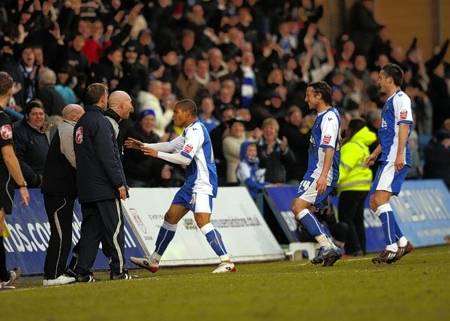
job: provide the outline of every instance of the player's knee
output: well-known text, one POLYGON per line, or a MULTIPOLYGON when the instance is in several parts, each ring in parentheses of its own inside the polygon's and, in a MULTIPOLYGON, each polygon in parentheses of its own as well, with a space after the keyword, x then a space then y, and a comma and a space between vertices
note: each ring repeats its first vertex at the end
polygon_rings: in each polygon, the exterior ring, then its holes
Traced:
POLYGON ((201 214, 198 214, 194 215, 194 218, 198 227, 200 228, 204 226, 209 223, 210 223, 210 215, 204 214, 206 215, 201 214))
POLYGON ((291 206, 291 211, 296 215, 306 208, 304 204, 300 200, 296 198, 293 202, 291 206))
POLYGON ((175 215, 169 210, 165 215, 164 218, 165 221, 171 224, 177 224, 178 222, 178 217, 175 215))

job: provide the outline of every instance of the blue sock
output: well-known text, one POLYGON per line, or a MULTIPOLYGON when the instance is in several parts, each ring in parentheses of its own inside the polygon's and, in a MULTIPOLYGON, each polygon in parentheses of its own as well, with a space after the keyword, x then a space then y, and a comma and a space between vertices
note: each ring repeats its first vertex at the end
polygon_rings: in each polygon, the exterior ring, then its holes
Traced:
POLYGON ((404 235, 401 230, 397 222, 393 213, 394 212, 390 212, 392 213, 392 219, 393 217, 395 232, 397 242, 401 237, 405 236, 404 235))
POLYGON ((164 222, 159 231, 155 245, 155 252, 160 256, 162 256, 169 244, 172 240, 175 234, 176 229, 177 225, 175 224, 171 224, 165 221, 164 222))
POLYGON ((208 223, 201 228, 201 230, 205 236, 209 244, 215 253, 219 256, 222 261, 226 261, 230 260, 220 234, 214 227, 211 223, 208 223))
POLYGON ((398 239, 397 236, 396 225, 397 225, 392 209, 389 204, 384 204, 378 207, 379 217, 382 223, 382 226, 385 238, 385 242, 386 246, 392 245, 396 243, 398 239))
POLYGON ((301 223, 306 229, 311 236, 315 237, 321 235, 326 235, 320 224, 314 215, 309 212, 309 210, 305 209, 298 214, 299 221, 301 222, 301 223))

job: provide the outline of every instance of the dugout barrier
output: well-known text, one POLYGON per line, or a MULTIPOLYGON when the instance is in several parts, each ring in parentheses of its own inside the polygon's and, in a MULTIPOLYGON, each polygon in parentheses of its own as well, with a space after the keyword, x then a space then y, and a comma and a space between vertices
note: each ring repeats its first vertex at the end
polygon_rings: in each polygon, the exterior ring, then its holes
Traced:
MULTIPOLYGON (((411 242, 417 247, 422 247, 443 244, 447 243, 446 239, 450 234, 450 194, 442 180, 412 180, 404 182, 401 192, 398 197, 392 197, 391 204, 400 227, 411 242)), ((290 209, 291 203, 297 192, 298 186, 280 186, 266 188, 265 197, 271 212, 284 236, 288 244, 300 244, 299 234, 294 216, 290 209)), ((380 220, 366 208, 364 214, 366 233, 366 247, 368 252, 381 251, 384 247, 384 238, 380 220)), ((337 205, 337 196, 332 202, 337 205)))
MULTIPOLYGON (((245 187, 226 187, 219 189, 218 196, 214 203, 212 222, 220 231, 230 254, 235 262, 242 262, 276 260, 284 259, 285 255, 250 196, 245 187)), ((50 235, 50 227, 45 209, 41 192, 37 189, 30 190, 31 201, 29 207, 23 207, 20 203, 20 198, 16 191, 12 216, 7 216, 7 225, 11 234, 5 241, 8 267, 20 267, 24 274, 29 275, 43 273, 45 253, 50 235)), ((154 243, 166 212, 177 189, 173 188, 132 188, 130 192, 130 198, 124 204, 126 221, 125 228, 125 257, 140 256, 153 252, 154 248, 154 243)), ((187 214, 178 224, 177 232, 173 241, 167 250, 161 263, 164 266, 212 264, 220 262, 195 224, 192 212, 187 214)), ((74 245, 78 240, 81 223, 81 210, 77 201, 74 208, 73 233, 72 240, 74 245)), ((100 249, 94 267, 96 269, 108 269, 108 264, 100 249)), ((134 267, 126 260, 129 268, 134 267)))

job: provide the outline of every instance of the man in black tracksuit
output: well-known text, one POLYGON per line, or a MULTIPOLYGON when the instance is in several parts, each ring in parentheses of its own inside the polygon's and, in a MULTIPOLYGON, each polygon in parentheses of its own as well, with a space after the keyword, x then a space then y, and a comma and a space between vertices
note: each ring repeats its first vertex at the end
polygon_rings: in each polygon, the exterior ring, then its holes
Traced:
POLYGON ((43 180, 41 188, 44 195, 44 202, 51 230, 51 234, 47 251, 44 268, 44 286, 61 285, 74 282, 75 278, 65 275, 67 259, 71 249, 72 243, 72 226, 74 202, 77 196, 76 175, 76 163, 73 142, 74 127, 79 118, 84 114, 84 110, 80 105, 70 104, 63 108, 62 113, 64 121, 60 124, 51 142, 47 156, 44 169, 43 180))
POLYGON ((94 282, 90 271, 94 263, 100 242, 102 242, 103 250, 109 257, 111 272, 111 279, 129 279, 128 273, 124 268, 124 221, 121 201, 127 198, 126 182, 115 135, 111 124, 102 113, 107 107, 108 94, 106 85, 95 83, 87 87, 86 98, 88 104, 85 108, 86 113, 81 117, 75 127, 74 136, 74 147, 76 158, 78 195, 83 215, 80 238, 76 251, 77 259, 72 269, 77 276, 77 281, 84 282, 94 282))

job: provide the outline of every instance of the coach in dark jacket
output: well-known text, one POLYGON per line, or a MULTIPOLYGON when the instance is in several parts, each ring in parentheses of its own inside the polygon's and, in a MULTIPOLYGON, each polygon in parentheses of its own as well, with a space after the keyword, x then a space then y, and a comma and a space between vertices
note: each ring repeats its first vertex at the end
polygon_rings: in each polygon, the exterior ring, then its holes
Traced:
POLYGON ((64 120, 59 126, 52 140, 47 157, 44 172, 42 186, 42 191, 44 195, 44 202, 46 211, 50 225, 51 236, 50 236, 44 268, 44 286, 68 284, 75 281, 74 277, 69 277, 65 275, 67 260, 72 244, 72 226, 74 202, 77 196, 76 175, 76 165, 73 141, 74 126, 79 119, 84 113, 83 108, 78 105, 72 104, 66 106, 62 111, 62 115, 64 120))
POLYGON ((76 157, 78 193, 83 215, 83 220, 81 228, 81 234, 76 253, 78 257, 75 273, 79 282, 92 282, 93 278, 90 272, 96 257, 100 241, 102 242, 104 253, 108 253, 111 271, 111 279, 129 279, 128 275, 124 268, 124 251, 123 212, 120 200, 127 198, 127 187, 113 127, 103 114, 107 106, 108 96, 107 88, 104 84, 95 83, 88 86, 86 93, 87 106, 85 108, 86 112, 75 126, 74 148, 76 157))
POLYGON ((44 170, 45 162, 49 148, 49 140, 48 133, 44 130, 45 118, 45 111, 41 101, 34 99, 27 103, 26 108, 26 114, 24 119, 16 124, 14 130, 14 141, 16 153, 19 160, 24 175, 29 187, 39 187, 41 184, 42 177, 44 170))

